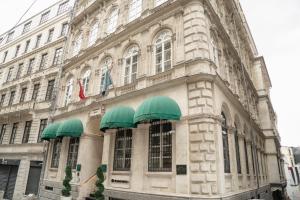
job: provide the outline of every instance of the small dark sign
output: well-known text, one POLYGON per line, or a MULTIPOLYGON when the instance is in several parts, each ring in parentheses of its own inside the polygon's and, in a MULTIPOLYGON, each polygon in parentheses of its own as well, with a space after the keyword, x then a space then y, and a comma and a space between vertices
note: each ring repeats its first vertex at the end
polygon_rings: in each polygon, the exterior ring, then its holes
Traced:
POLYGON ((81 171, 81 164, 77 164, 76 167, 76 171, 79 172, 81 171))
POLYGON ((186 175, 187 173, 187 166, 185 165, 176 165, 176 174, 179 175, 186 175))
POLYGON ((107 172, 107 165, 106 164, 102 164, 101 167, 101 168, 104 174, 105 173, 107 172))

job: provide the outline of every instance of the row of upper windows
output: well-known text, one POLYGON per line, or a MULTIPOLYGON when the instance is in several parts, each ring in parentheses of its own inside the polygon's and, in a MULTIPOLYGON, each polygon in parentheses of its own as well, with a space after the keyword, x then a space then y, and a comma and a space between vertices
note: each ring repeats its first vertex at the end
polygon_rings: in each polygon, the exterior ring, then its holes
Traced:
MULTIPOLYGON (((32 132, 32 127, 33 121, 31 120, 25 122, 23 132, 22 143, 28 143, 29 141, 30 136, 32 132)), ((11 133, 9 138, 8 141, 9 144, 15 144, 16 142, 18 128, 20 127, 19 122, 16 122, 12 124, 11 133)), ((38 132, 38 137, 37 142, 41 142, 41 135, 43 131, 46 127, 47 125, 48 119, 40 119, 40 124, 38 132)), ((2 124, 0 127, 0 144, 3 144, 3 141, 4 137, 7 133, 7 128, 8 124, 2 124)))
MULTIPOLYGON (((105 33, 109 35, 110 34, 116 31, 117 26, 118 24, 119 12, 120 12, 118 7, 114 7, 111 11, 108 18, 107 23, 108 21, 105 33)), ((142 1, 144 0, 131 0, 130 3, 129 8, 128 21, 130 22, 136 19, 141 16, 142 10, 142 1)), ((91 27, 90 31, 89 32, 88 43, 88 47, 93 45, 96 41, 98 36, 99 29, 100 29, 98 20, 91 27)), ((72 53, 72 57, 78 54, 81 48, 83 38, 83 34, 82 33, 78 35, 74 38, 72 50, 73 49, 72 53)), ((168 0, 155 0, 155 6, 158 6, 162 4, 168 0)))
MULTIPOLYGON (((23 86, 20 90, 18 94, 20 94, 18 103, 22 103, 27 101, 25 100, 32 101, 37 101, 37 97, 38 98, 40 93, 41 87, 40 83, 34 83, 32 87, 32 92, 30 100, 27 96, 28 94, 28 90, 27 86, 23 86)), ((8 95, 6 93, 2 93, 0 99, 0 107, 10 106, 16 103, 16 90, 11 90, 9 94, 8 102, 6 102, 7 98, 8 95)), ((44 101, 49 101, 53 100, 53 95, 55 83, 55 80, 53 79, 48 81, 47 88, 44 101)))
MULTIPOLYGON (((154 44, 155 46, 154 56, 155 72, 160 73, 171 69, 172 65, 171 59, 172 51, 172 34, 170 30, 166 29, 159 32, 155 38, 154 44)), ((133 44, 127 48, 123 56, 124 62, 122 71, 123 81, 124 85, 132 83, 136 81, 137 77, 138 68, 140 64, 140 59, 138 58, 140 54, 140 49, 137 44, 133 44)), ((105 84, 106 72, 111 70, 113 66, 113 61, 112 57, 108 56, 103 59, 101 66, 100 73, 100 92, 102 93, 104 89, 105 84)), ((66 88, 65 92, 64 105, 67 105, 71 100, 73 91, 74 79, 73 77, 69 77, 67 81, 66 88)), ((91 72, 90 68, 84 72, 82 78, 81 76, 82 81, 83 89, 85 95, 88 94, 91 72)))
MULTIPOLYGON (((57 12, 57 16, 65 12, 69 9, 69 1, 66 1, 60 4, 59 5, 57 12)), ((0 46, 4 39, 6 44, 14 39, 15 31, 13 31, 15 30, 11 31, 6 35, 0 38, 0 46)), ((51 10, 47 10, 46 12, 42 13, 40 19, 39 24, 42 24, 48 21, 50 17, 50 14, 51 10)), ((21 34, 24 34, 30 31, 32 25, 32 21, 29 21, 24 24, 23 29, 21 34)))
MULTIPOLYGON (((32 49, 40 48, 42 39, 42 34, 40 34, 36 36, 36 37, 34 45, 31 44, 31 40, 30 39, 25 42, 23 53, 24 54, 30 51, 30 46, 32 46, 32 49)), ((66 36, 66 35, 68 31, 68 23, 66 22, 62 24, 61 27, 60 33, 58 37, 66 36)), ((45 44, 52 42, 54 34, 55 29, 54 28, 50 28, 52 29, 49 29, 47 38, 45 38, 45 44)), ((15 50, 11 56, 12 60, 20 55, 21 45, 22 44, 18 44, 15 48, 15 50)), ((9 51, 8 50, 3 53, 2 62, 3 63, 5 63, 7 60, 9 53, 9 51)))
MULTIPOLYGON (((26 71, 24 71, 24 63, 19 63, 17 68, 13 67, 8 68, 7 75, 5 79, 4 74, 3 75, 1 71, 0 73, 0 83, 6 83, 11 81, 16 80, 22 77, 23 76, 29 75, 34 71, 36 60, 35 58, 31 58, 28 62, 26 71)), ((50 66, 48 61, 49 59, 48 53, 42 53, 40 57, 40 61, 38 67, 35 71, 37 71, 45 69, 49 67, 50 66)), ((51 66, 55 66, 59 65, 62 61, 63 53, 63 48, 61 47, 55 50, 51 66)))

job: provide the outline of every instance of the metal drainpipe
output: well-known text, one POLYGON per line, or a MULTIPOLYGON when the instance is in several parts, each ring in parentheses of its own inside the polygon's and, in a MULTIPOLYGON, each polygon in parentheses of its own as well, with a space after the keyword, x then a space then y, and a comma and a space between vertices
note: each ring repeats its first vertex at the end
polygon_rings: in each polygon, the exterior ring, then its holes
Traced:
MULTIPOLYGON (((48 119, 48 122, 52 122, 53 120, 53 116, 56 110, 57 106, 57 98, 59 90, 59 87, 63 69, 62 66, 63 66, 63 62, 65 59, 66 52, 69 42, 68 44, 69 41, 65 35, 64 38, 64 43, 63 48, 62 59, 60 63, 57 67, 59 68, 59 71, 55 82, 54 91, 53 96, 54 94, 54 96, 51 102, 50 111, 48 119)), ((45 173, 46 169, 47 160, 48 156, 49 146, 50 142, 44 142, 43 145, 43 153, 44 155, 43 160, 44 158, 43 162, 41 174, 39 185, 38 192, 37 196, 40 198, 40 192, 44 178, 45 173)), ((69 25, 72 20, 74 15, 74 12, 78 3, 79 0, 75 0, 74 4, 71 10, 69 11, 71 16, 70 15, 69 25)), ((70 30, 70 25, 69 28, 67 35, 69 34, 70 30)))

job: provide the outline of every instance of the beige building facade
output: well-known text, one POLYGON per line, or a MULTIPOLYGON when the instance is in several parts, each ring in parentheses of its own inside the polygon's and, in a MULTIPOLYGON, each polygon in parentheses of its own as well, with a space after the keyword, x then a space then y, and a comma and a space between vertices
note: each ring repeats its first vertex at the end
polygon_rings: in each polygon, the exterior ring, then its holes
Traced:
MULTIPOLYGON (((54 123, 59 123, 72 129, 72 123, 84 128, 79 134, 59 132, 63 136, 49 141, 47 160, 44 177, 40 190, 40 199, 59 199, 66 165, 73 168, 72 193, 73 199, 84 199, 95 191, 96 169, 101 165, 105 171, 105 190, 106 199, 124 199, 128 200, 151 199, 246 199, 256 198, 271 199, 281 199, 285 185, 280 158, 280 139, 276 125, 276 116, 271 103, 269 93, 271 84, 263 57, 259 56, 244 16, 238 1, 194 0, 129 0, 124 1, 78 0, 75 6, 66 47, 65 59, 61 73, 57 74, 60 81, 54 112, 50 115, 54 123), (131 125, 110 125, 117 122, 107 116, 122 117, 125 111, 131 118, 131 125), (107 127, 99 124, 105 119, 109 118, 107 127), (78 95, 83 92, 86 98, 82 99, 78 95), (113 84, 106 84, 110 76, 113 84)), ((74 126, 73 131, 78 133, 74 126)))
POLYGON ((43 130, 48 125, 48 119, 54 97, 56 79, 63 56, 63 52, 64 42, 67 34, 70 15, 71 1, 58 1, 57 3, 15 26, 7 32, 0 35, 0 100, 0 199, 21 199, 30 194, 38 195, 38 192, 44 157, 45 147, 40 137, 43 130))

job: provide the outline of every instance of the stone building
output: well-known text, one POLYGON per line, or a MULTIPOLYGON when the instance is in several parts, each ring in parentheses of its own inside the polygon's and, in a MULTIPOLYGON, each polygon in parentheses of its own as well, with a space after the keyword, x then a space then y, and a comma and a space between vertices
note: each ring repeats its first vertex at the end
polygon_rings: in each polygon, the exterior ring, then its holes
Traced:
POLYGON ((72 1, 59 1, 53 5, 19 24, 8 31, 0 35, 0 125, 0 199, 22 199, 23 195, 33 194, 37 195, 38 191, 41 171, 43 162, 45 147, 42 142, 40 137, 43 130, 47 125, 49 113, 51 109, 55 86, 55 82, 63 56, 63 50, 65 37, 68 31, 68 26, 72 1))
POLYGON ((52 124, 43 133, 43 138, 49 140, 48 156, 44 178, 41 188, 40 199, 59 199, 65 167, 69 165, 73 168, 72 195, 74 199, 83 199, 95 191, 96 169, 101 165, 105 173, 105 194, 107 199, 125 199, 129 200, 152 199, 246 199, 254 198, 281 199, 285 185, 285 181, 280 160, 280 139, 276 125, 276 115, 273 109, 269 94, 271 83, 263 57, 259 56, 238 0, 78 0, 75 5, 66 48, 65 60, 58 78, 60 82, 56 102, 56 109, 51 115, 52 124))

